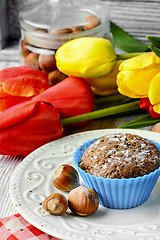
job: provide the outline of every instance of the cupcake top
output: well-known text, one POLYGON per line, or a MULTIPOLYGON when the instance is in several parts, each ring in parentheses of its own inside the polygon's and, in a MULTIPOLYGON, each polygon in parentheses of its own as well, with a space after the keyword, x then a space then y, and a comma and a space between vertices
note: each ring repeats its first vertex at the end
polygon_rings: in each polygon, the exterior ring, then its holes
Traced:
POLYGON ((126 133, 124 134, 120 133, 118 134, 112 134, 106 135, 93 142, 90 146, 86 148, 82 156, 81 160, 80 167, 86 172, 99 177, 110 178, 128 178, 142 176, 151 172, 152 172, 160 166, 160 152, 154 144, 148 140, 140 136, 126 133))

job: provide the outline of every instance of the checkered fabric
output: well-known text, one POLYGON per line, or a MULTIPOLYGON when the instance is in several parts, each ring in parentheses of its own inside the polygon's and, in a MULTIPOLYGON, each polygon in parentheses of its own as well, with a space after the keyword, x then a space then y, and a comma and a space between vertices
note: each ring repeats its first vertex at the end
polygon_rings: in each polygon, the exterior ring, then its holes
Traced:
POLYGON ((5 218, 1 218, 0 221, 0 240, 41 240, 61 240, 47 234, 36 228, 25 220, 24 220, 20 214, 16 214, 5 218))

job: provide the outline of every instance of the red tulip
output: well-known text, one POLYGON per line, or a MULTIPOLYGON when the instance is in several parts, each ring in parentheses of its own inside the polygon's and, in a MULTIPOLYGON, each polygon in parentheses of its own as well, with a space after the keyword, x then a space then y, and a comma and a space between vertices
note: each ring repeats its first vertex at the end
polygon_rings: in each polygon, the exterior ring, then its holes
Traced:
POLYGON ((139 101, 139 107, 144 110, 147 111, 148 111, 151 104, 149 100, 149 98, 141 98, 139 101))
POLYGON ((13 156, 18 155, 26 156, 31 152, 42 145, 50 141, 58 138, 62 136, 63 132, 62 126, 60 122, 59 115, 58 111, 51 105, 44 102, 27 101, 16 105, 1 113, 0 122, 0 154, 13 156))
POLYGON ((146 111, 150 111, 149 112, 152 118, 157 119, 155 118, 160 118, 160 114, 154 111, 153 107, 154 107, 150 102, 149 98, 141 98, 139 101, 139 107, 144 110, 146 111))
POLYGON ((157 119, 155 118, 160 118, 160 114, 154 111, 153 107, 154 106, 150 104, 149 111, 150 114, 152 118, 157 119))
MULTIPOLYGON (((33 101, 44 101, 49 103, 53 105, 58 111, 60 113, 61 119, 79 115, 85 113, 91 112, 94 108, 94 96, 90 86, 84 79, 76 77, 70 76, 65 79, 61 82, 49 88, 48 89, 32 98, 33 101)), ((78 124, 82 126, 82 123, 78 124)))
POLYGON ((34 96, 40 93, 46 89, 50 87, 48 80, 48 77, 42 71, 34 69, 30 67, 26 66, 19 66, 21 67, 16 67, 6 68, 2 70, 0 70, 0 112, 2 112, 16 104, 30 99, 34 96))

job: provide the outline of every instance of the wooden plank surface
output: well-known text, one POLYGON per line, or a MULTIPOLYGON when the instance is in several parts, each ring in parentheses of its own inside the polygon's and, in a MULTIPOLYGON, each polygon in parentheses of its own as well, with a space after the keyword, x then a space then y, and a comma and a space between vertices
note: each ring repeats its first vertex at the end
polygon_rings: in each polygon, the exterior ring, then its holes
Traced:
POLYGON ((112 1, 107 1, 109 2, 110 12, 110 16, 111 20, 118 24, 121 27, 126 31, 135 37, 135 38, 144 42, 148 42, 146 38, 147 35, 154 35, 152 36, 160 35, 160 2, 159 0, 153 1, 154 0, 148 1, 140 1, 136 0, 126 1, 125 0, 119 1, 114 0, 112 1))
MULTIPOLYGON (((108 1, 110 6, 110 19, 116 23, 138 39, 142 41, 146 41, 145 36, 148 35, 158 35, 160 26, 160 2, 158 1, 115 1, 108 1)), ((10 199, 9 192, 9 183, 10 177, 13 171, 18 165, 22 159, 16 157, 12 158, 8 156, 0 156, 0 217, 4 217, 15 213, 15 210, 10 199)), ((119 126, 136 118, 139 115, 131 115, 129 116, 124 116, 117 118, 111 118, 94 120, 88 125, 82 128, 80 128, 65 130, 65 135, 79 132, 97 129, 108 128, 115 128, 119 126)), ((19 65, 18 42, 16 41, 5 49, 0 50, 0 69, 19 65)), ((143 128, 148 130, 151 128, 143 128)))

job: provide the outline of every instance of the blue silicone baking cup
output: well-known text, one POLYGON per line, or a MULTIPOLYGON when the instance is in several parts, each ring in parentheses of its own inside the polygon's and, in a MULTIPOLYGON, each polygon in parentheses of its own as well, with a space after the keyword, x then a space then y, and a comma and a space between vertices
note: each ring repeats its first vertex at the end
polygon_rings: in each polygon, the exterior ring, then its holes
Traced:
MULTIPOLYGON (((84 182, 85 185, 95 190, 98 195, 100 204, 105 207, 115 209, 127 209, 136 207, 140 205, 146 201, 149 197, 159 177, 160 173, 160 167, 153 172, 146 175, 134 178, 128 178, 130 179, 124 178, 120 179, 116 178, 113 179, 109 178, 98 177, 94 175, 87 173, 79 167, 79 163, 81 162, 81 158, 85 149, 90 145, 97 139, 86 142, 75 151, 73 158, 74 163, 76 168, 84 182)), ((151 142, 157 147, 160 152, 160 145, 154 141, 148 140, 151 142)))

